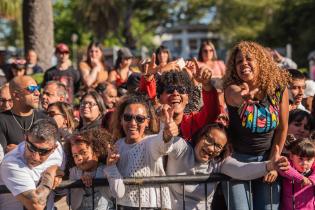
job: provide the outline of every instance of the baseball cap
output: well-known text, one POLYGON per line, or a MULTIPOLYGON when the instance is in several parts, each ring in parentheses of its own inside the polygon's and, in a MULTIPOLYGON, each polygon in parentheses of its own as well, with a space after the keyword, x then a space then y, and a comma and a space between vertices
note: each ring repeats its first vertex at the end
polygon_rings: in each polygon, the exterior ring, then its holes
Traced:
POLYGON ((118 51, 118 57, 120 57, 124 59, 125 58, 132 58, 133 56, 129 48, 124 47, 122 48, 118 51))
POLYGON ((56 47, 56 53, 69 53, 70 52, 69 48, 66 44, 62 43, 59 43, 56 47))

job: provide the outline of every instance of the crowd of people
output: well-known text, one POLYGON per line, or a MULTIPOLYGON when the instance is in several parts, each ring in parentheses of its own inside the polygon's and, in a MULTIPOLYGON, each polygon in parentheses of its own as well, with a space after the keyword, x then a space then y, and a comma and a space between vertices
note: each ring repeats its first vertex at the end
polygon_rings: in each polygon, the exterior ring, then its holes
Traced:
POLYGON ((106 209, 130 210, 139 208, 147 210, 164 209, 226 209, 225 200, 233 210, 299 209, 304 210, 315 209, 315 163, 314 125, 315 105, 313 99, 315 92, 315 82, 299 71, 293 61, 282 56, 276 51, 254 42, 243 41, 235 45, 229 52, 226 62, 218 59, 215 47, 210 41, 204 41, 200 47, 198 57, 187 60, 180 58, 173 58, 168 48, 164 46, 158 47, 150 58, 136 59, 130 50, 124 47, 120 49, 113 69, 109 69, 105 63, 102 45, 94 41, 88 46, 86 55, 75 70, 70 59, 70 48, 62 42, 56 46, 55 53, 58 63, 45 71, 37 64, 36 52, 30 49, 25 59, 17 58, 9 65, 1 65, 6 81, 0 89, 0 185, 5 185, 11 193, 0 193, 0 209, 53 209, 58 198, 67 196, 67 203, 73 210, 106 209), (237 180, 230 183, 218 182, 182 185, 174 184, 159 186, 133 186, 124 184, 123 178, 175 175, 210 175, 214 173, 225 174, 237 180), (55 190, 63 180, 81 180, 84 186, 67 191, 55 190), (94 178, 107 178, 109 185, 104 187, 92 187, 94 178), (40 86, 32 76, 43 71, 43 80, 40 86))

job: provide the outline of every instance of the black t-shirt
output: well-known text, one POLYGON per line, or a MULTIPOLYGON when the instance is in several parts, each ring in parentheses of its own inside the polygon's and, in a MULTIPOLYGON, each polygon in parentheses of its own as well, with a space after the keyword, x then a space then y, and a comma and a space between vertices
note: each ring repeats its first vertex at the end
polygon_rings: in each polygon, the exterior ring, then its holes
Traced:
POLYGON ((66 86, 68 94, 69 100, 68 102, 71 103, 73 102, 73 98, 75 93, 79 90, 80 84, 80 75, 79 71, 78 71, 71 66, 66 70, 61 70, 56 67, 58 66, 54 66, 46 71, 44 75, 44 79, 42 85, 43 88, 46 84, 46 83, 53 80, 58 81, 62 83, 66 86))
MULTIPOLYGON (((27 129, 31 127, 33 115, 27 116, 22 116, 14 115, 14 117, 13 118, 13 113, 10 112, 12 111, 6 111, 1 113, 0 114, 0 142, 1 146, 5 149, 8 144, 18 144, 24 140, 25 140, 25 135, 26 131, 25 131, 21 128, 27 129)), ((37 121, 36 120, 40 119, 47 118, 47 115, 44 114, 44 112, 38 111, 34 111, 34 116, 33 123, 37 121)))

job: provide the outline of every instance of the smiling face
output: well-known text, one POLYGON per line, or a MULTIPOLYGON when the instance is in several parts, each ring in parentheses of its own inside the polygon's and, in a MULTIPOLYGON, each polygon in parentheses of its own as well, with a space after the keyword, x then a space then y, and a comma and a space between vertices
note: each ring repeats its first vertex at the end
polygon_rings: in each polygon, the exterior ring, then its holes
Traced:
POLYGON ((227 137, 225 133, 218 129, 214 128, 212 128, 212 129, 202 136, 201 137, 196 145, 194 150, 196 159, 198 162, 205 163, 209 162, 210 160, 218 156, 219 156, 227 142, 227 137))
POLYGON ((181 85, 170 85, 166 87, 165 88, 165 89, 161 95, 160 98, 160 102, 163 104, 167 104, 172 107, 174 108, 174 113, 177 114, 181 114, 183 113, 185 108, 188 103, 188 99, 189 99, 187 91, 187 88, 181 85))
POLYGON ((121 122, 126 138, 126 142, 130 144, 140 142, 143 138, 145 135, 145 128, 149 126, 148 112, 147 111, 145 106, 141 104, 129 104, 125 109, 122 116, 121 117, 121 122))
POLYGON ((250 84, 254 83, 256 81, 258 73, 258 67, 256 59, 252 57, 253 56, 249 53, 244 54, 240 51, 238 51, 235 58, 236 70, 236 72, 239 78, 244 82, 246 82, 250 84))
POLYGON ((87 143, 77 143, 79 144, 75 144, 71 145, 71 148, 72 156, 77 167, 83 171, 89 171, 94 170, 97 166, 98 162, 98 158, 96 154, 93 151, 91 146, 86 144, 87 143))

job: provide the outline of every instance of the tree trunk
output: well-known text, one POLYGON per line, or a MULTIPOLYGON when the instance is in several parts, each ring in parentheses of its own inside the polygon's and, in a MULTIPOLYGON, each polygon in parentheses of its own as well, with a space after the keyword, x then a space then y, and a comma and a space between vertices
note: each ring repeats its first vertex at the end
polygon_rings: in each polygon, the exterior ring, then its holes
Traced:
POLYGON ((50 0, 23 0, 23 21, 24 43, 24 48, 26 53, 30 49, 34 49, 38 56, 39 62, 38 64, 45 70, 51 66, 51 62, 54 49, 53 21, 53 15, 52 4, 50 0))

